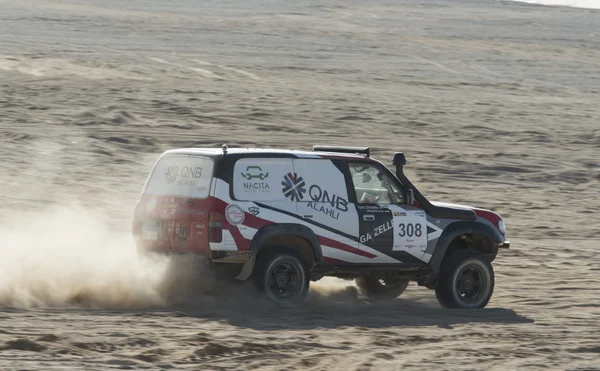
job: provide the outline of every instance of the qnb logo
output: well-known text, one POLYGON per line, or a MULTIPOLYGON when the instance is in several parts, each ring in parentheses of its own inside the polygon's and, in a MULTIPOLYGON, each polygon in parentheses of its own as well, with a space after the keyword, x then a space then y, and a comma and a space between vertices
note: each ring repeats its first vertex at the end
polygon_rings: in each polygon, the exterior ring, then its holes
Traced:
POLYGON ((165 181, 167 184, 171 184, 175 182, 176 181, 179 174, 179 167, 176 165, 172 165, 167 168, 167 170, 165 174, 165 181))
POLYGON ((303 199, 305 192, 306 194, 305 182, 303 178, 297 175, 297 173, 291 173, 291 172, 284 176, 282 183, 283 188, 282 190, 286 198, 288 198, 293 201, 298 201, 303 199))

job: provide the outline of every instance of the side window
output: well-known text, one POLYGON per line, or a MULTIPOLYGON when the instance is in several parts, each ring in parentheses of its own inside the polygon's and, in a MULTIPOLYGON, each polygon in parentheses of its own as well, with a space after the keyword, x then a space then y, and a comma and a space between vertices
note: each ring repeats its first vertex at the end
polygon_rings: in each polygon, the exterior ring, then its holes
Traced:
POLYGON ((350 173, 353 181, 356 197, 358 203, 387 204, 399 204, 404 202, 403 194, 392 179, 378 166, 373 164, 350 162, 349 167, 350 173))
POLYGON ((293 172, 293 162, 291 158, 245 158, 237 161, 234 167, 233 182, 233 189, 235 199, 243 201, 285 201, 286 197, 282 192, 282 187, 281 183, 286 175, 293 172))

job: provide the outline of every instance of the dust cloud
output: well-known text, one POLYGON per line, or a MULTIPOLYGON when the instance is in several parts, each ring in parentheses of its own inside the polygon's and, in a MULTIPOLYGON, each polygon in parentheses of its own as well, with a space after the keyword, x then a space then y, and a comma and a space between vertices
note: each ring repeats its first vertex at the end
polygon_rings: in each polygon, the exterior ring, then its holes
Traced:
MULTIPOLYGON (((0 305, 24 308, 76 306, 117 309, 160 308, 183 305, 197 309, 212 307, 217 303, 234 307, 263 304, 249 288, 249 283, 234 283, 216 282, 207 261, 198 257, 184 256, 170 258, 158 256, 139 257, 130 233, 114 231, 108 225, 105 214, 100 210, 92 210, 75 203, 66 205, 53 205, 40 210, 14 212, 4 217, 0 229, 0 305)), ((307 303, 320 306, 326 300, 330 302, 347 301, 357 296, 344 281, 327 278, 313 285, 307 303)))
POLYGON ((26 308, 48 306, 67 306, 76 304, 97 307, 124 308, 156 306, 166 305, 159 289, 168 265, 164 259, 138 259, 131 235, 111 231, 105 224, 99 211, 90 211, 76 204, 71 205, 51 206, 42 210, 11 213, 10 218, 5 218, 0 228, 0 305, 26 308))

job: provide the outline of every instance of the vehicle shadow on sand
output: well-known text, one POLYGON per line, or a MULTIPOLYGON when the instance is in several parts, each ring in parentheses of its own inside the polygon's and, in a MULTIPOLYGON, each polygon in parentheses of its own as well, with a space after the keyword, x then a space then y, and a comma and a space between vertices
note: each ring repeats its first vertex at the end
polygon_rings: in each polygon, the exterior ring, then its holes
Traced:
POLYGON ((447 309, 442 308, 433 300, 424 302, 401 298, 390 301, 372 303, 360 297, 354 288, 346 288, 328 292, 311 292, 305 302, 290 306, 277 305, 266 299, 260 299, 252 295, 251 291, 239 292, 233 296, 231 292, 209 297, 198 297, 196 301, 171 305, 167 310, 140 313, 136 315, 150 315, 188 317, 203 320, 223 321, 234 326, 259 330, 276 330, 353 327, 372 328, 382 328, 396 326, 436 326, 449 329, 454 325, 470 323, 485 323, 510 324, 533 323, 533 319, 517 314, 514 310, 491 307, 477 310, 447 309))
POLYGON ((185 310, 178 311, 178 316, 186 316, 201 319, 224 321, 234 326, 259 330, 299 329, 355 327, 372 328, 381 328, 397 326, 436 326, 444 328, 450 328, 454 325, 470 323, 498 323, 505 324, 534 323, 531 319, 520 315, 510 309, 498 308, 488 308, 476 310, 451 310, 411 304, 399 299, 387 306, 365 304, 351 309, 333 306, 326 310, 302 309, 280 309, 276 312, 262 310, 258 311, 240 309, 236 310, 203 311, 185 310))
MULTIPOLYGON (((99 307, 93 302, 77 301, 71 306, 46 310, 51 311, 84 313, 90 315, 115 316, 145 318, 189 318, 191 327, 194 322, 219 321, 238 327, 259 330, 308 330, 318 328, 337 328, 350 327, 370 329, 403 326, 407 327, 432 326, 451 328, 455 325, 472 323, 513 324, 534 323, 532 319, 518 314, 510 309, 489 307, 473 310, 441 308, 429 292, 419 293, 415 291, 404 297, 389 301, 371 302, 360 296, 355 286, 311 290, 306 300, 292 305, 277 304, 259 295, 248 285, 224 286, 209 294, 196 291, 184 291, 165 298, 165 305, 142 308, 134 306, 128 307, 99 307)), ((0 312, 27 311, 19 308, 3 308, 0 312)))
MULTIPOLYGON (((352 327, 370 329, 400 326, 411 327, 434 326, 445 328, 451 328, 455 325, 474 323, 507 324, 519 324, 534 323, 533 319, 520 315, 511 309, 501 308, 488 308, 472 310, 454 309, 444 309, 433 303, 414 302, 406 299, 398 299, 383 303, 371 303, 360 299, 344 302, 327 300, 320 302, 313 299, 293 307, 284 307, 265 300, 256 299, 251 301, 225 300, 209 301, 204 298, 194 303, 176 304, 161 308, 106 309, 78 307, 46 309, 51 312, 75 312, 80 314, 108 316, 158 318, 189 318, 194 320, 223 322, 236 327, 258 330, 307 330, 319 328, 334 328, 352 327)), ((1 312, 23 312, 28 310, 16 308, 3 308, 1 312)))

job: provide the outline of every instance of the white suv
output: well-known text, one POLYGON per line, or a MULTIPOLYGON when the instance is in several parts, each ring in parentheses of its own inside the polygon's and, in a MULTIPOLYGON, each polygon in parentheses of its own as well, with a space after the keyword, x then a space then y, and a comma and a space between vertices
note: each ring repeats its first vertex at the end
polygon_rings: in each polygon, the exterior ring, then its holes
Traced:
POLYGON ((139 251, 205 255, 217 267, 226 265, 236 271, 236 279, 252 279, 259 289, 274 300, 292 300, 306 296, 310 282, 326 276, 354 279, 364 295, 374 300, 397 298, 412 280, 434 291, 443 307, 482 308, 491 300, 494 284, 494 274, 491 264, 500 248, 509 248, 503 219, 495 212, 466 206, 429 202, 406 177, 402 171, 406 161, 402 152, 393 156, 394 172, 370 157, 370 148, 314 146, 312 151, 265 149, 230 149, 224 146, 220 149, 204 148, 174 149, 162 154, 151 171, 134 211, 133 231, 139 251))

